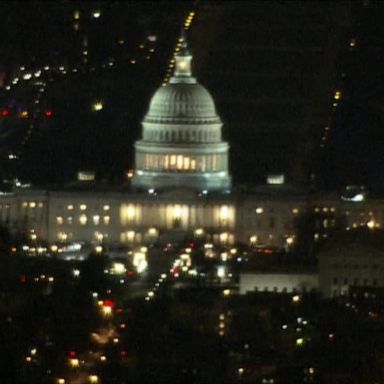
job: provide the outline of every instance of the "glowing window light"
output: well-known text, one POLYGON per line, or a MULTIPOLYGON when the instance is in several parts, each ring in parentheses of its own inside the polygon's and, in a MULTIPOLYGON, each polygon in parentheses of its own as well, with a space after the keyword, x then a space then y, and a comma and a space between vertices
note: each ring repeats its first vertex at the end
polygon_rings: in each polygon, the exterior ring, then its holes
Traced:
POLYGON ((67 210, 73 210, 74 208, 75 207, 71 204, 70 204, 68 205, 67 206, 67 210))
POLYGON ((66 241, 68 238, 68 234, 64 232, 59 232, 58 235, 58 239, 61 241, 66 241))
POLYGON ((99 377, 96 375, 89 375, 88 379, 91 384, 95 384, 99 383, 99 377))
POLYGON ((30 73, 26 73, 23 75, 23 79, 26 80, 28 80, 32 78, 32 74, 30 73))
POLYGON ((101 11, 99 10, 94 10, 92 13, 92 17, 96 19, 100 18, 101 14, 101 11))
POLYGON ((85 210, 87 209, 87 205, 85 204, 81 204, 80 206, 80 210, 84 211, 85 210))
POLYGON ((297 208, 293 208, 292 211, 293 214, 298 214, 299 213, 299 209, 297 208))
POLYGON ((94 215, 93 217, 93 221, 94 225, 99 225, 100 221, 100 216, 98 215, 94 215))
POLYGON ((221 221, 222 220, 227 220, 229 217, 229 212, 230 214, 228 206, 222 206, 220 209, 220 213, 219 213, 221 221))
POLYGON ((103 208, 104 211, 106 211, 110 210, 110 206, 108 205, 104 205, 103 208))
POLYGON ((36 206, 36 202, 30 202, 29 205, 30 208, 35 208, 36 206))
POLYGON ((353 48, 356 46, 356 39, 354 38, 352 38, 349 43, 349 45, 352 49, 353 48))
POLYGON ((367 224, 366 224, 369 229, 374 229, 376 227, 376 223, 373 219, 369 221, 368 220, 367 224))
POLYGON ((80 362, 79 359, 75 358, 70 358, 69 360, 69 364, 72 368, 76 368, 80 366, 80 362))
POLYGON ((135 218, 136 212, 135 206, 132 204, 130 204, 126 209, 126 215, 128 220, 133 220, 135 218))
POLYGON ((179 170, 183 169, 183 157, 182 155, 178 155, 177 158, 177 169, 179 170))
POLYGON ((341 91, 336 91, 334 95, 334 99, 337 100, 341 99, 342 95, 341 91))
POLYGON ((303 338, 299 338, 297 339, 296 340, 296 346, 302 346, 304 344, 304 340, 303 338))
POLYGON ((73 18, 76 20, 80 19, 80 12, 79 10, 75 10, 73 14, 73 18))
POLYGON ((102 101, 95 101, 92 105, 92 110, 96 112, 100 111, 102 110, 104 106, 102 101))
POLYGON ((57 216, 56 219, 56 221, 58 225, 62 225, 64 221, 62 216, 57 216))
POLYGON ((199 228, 194 231, 195 236, 202 236, 204 234, 204 230, 201 228, 199 228))
POLYGON ((180 219, 182 215, 182 209, 180 205, 175 205, 173 208, 172 214, 173 212, 173 218, 176 219, 180 219))
POLYGON ((256 211, 256 214, 262 214, 263 212, 263 208, 261 207, 257 207, 255 211, 256 211))
POLYGON ((65 384, 66 383, 65 379, 61 378, 58 378, 56 381, 57 384, 65 384))
POLYGON ((220 233, 219 238, 221 243, 225 243, 229 240, 228 239, 229 236, 227 232, 223 232, 225 233, 220 233))
POLYGON ((119 275, 123 274, 127 271, 125 266, 124 264, 119 262, 116 262, 112 264, 112 266, 111 270, 112 274, 116 274, 119 275))
POLYGON ((253 245, 257 243, 258 239, 257 235, 253 235, 249 237, 251 238, 249 239, 251 244, 253 245))
POLYGON ((86 225, 87 223, 87 216, 85 214, 81 214, 79 217, 79 223, 82 225, 86 225))
POLYGON ((104 215, 103 220, 104 225, 109 225, 110 223, 110 216, 105 216, 104 215))

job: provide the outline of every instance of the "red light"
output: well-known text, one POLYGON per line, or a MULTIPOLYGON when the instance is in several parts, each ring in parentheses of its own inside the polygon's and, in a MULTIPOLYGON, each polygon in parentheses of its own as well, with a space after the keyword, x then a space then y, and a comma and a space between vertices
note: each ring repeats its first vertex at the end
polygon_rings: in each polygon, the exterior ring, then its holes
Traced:
POLYGON ((189 246, 190 248, 194 248, 196 244, 194 243, 196 242, 191 241, 190 243, 189 241, 189 246))
POLYGON ((26 275, 21 275, 19 276, 19 280, 21 283, 25 283, 26 281, 26 275))
POLYGON ((127 355, 126 351, 121 351, 120 354, 121 357, 125 357, 127 355))
POLYGON ((113 301, 108 299, 109 300, 104 300, 103 305, 106 307, 114 308, 112 307, 114 307, 114 303, 113 301))
POLYGON ((51 117, 52 115, 52 111, 50 110, 46 110, 45 113, 46 118, 47 117, 51 117))
POLYGON ((4 118, 5 117, 9 115, 9 111, 7 109, 3 109, 1 112, 1 114, 4 118))
POLYGON ((70 350, 69 355, 71 358, 75 358, 77 355, 76 351, 71 351, 70 350))

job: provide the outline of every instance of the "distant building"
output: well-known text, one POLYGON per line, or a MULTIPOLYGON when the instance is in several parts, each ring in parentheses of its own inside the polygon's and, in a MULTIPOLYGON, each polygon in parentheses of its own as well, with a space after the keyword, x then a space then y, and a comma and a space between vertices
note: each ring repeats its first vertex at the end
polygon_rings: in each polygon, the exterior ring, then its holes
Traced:
POLYGON ((285 271, 277 272, 258 272, 248 272, 240 273, 239 280, 239 293, 244 294, 252 292, 265 292, 288 293, 306 293, 318 291, 319 287, 318 275, 317 271, 309 272, 283 272, 285 271))
POLYGON ((357 288, 375 289, 384 287, 384 251, 382 251, 356 244, 343 244, 332 248, 319 254, 319 282, 321 291, 325 297, 335 297, 350 294, 352 289, 357 288))

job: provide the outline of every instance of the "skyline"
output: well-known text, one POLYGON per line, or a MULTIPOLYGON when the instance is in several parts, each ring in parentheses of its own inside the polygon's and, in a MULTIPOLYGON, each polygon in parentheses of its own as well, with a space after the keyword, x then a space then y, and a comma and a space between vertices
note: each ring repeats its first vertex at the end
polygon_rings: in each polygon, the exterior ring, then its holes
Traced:
MULTIPOLYGON (((384 86, 381 80, 380 50, 384 35, 379 22, 383 9, 380 2, 360 2, 340 4, 311 2, 306 5, 294 1, 289 4, 246 2, 238 7, 238 18, 243 18, 242 26, 231 22, 230 17, 238 2, 201 2, 194 7, 196 14, 188 33, 195 59, 193 65, 197 76, 215 98, 218 111, 224 122, 224 136, 231 144, 230 159, 235 185, 263 183, 268 173, 284 173, 289 182, 310 186, 314 178, 317 189, 334 189, 350 184, 362 184, 381 190, 382 180, 380 172, 383 161, 379 144, 382 140, 380 109, 384 86), (337 108, 333 107, 335 92, 341 93, 337 108), (297 87, 301 88, 299 99, 292 99, 297 87), (308 35, 306 39, 294 34, 301 30, 308 35), (279 12, 282 6, 287 10, 286 17, 279 12), (331 17, 326 22, 321 16, 330 13, 331 17), (295 30, 291 25, 293 17, 297 21, 295 30), (291 79, 282 77, 289 70, 291 79), (296 64, 303 73, 293 71, 296 64), (251 27, 253 20, 258 20, 256 27, 251 27), (232 29, 222 29, 228 22, 232 29), (283 39, 279 30, 286 32, 283 39), (308 49, 316 50, 310 56, 308 49), (250 144, 252 149, 243 151, 250 144)), ((3 107, 11 111, 7 120, 3 115, 1 149, 3 175, 9 167, 22 168, 21 178, 40 184, 59 183, 73 180, 77 171, 83 169, 95 170, 104 178, 121 180, 125 171, 133 168, 133 142, 139 137, 140 123, 147 110, 151 94, 165 77, 183 19, 193 4, 186 2, 175 4, 166 1, 155 6, 156 12, 150 13, 152 3, 137 4, 133 3, 81 3, 79 19, 75 19, 76 5, 64 2, 57 8, 33 2, 25 9, 44 10, 29 26, 41 24, 54 11, 57 29, 72 39, 60 40, 60 34, 49 34, 50 24, 46 24, 47 33, 34 36, 35 44, 28 44, 20 23, 3 32, 20 40, 12 50, 8 37, 3 40, 3 62, 5 81, 1 98, 3 107), (53 113, 50 119, 38 119, 29 130, 27 120, 12 122, 12 102, 21 108, 32 109, 36 92, 30 84, 16 86, 7 92, 4 87, 11 82, 25 58, 19 57, 26 46, 33 61, 23 64, 33 72, 50 61, 56 72, 48 76, 41 105, 53 113), (6 158, 18 150, 25 134, 30 137, 22 150, 21 160, 17 166, 6 158), (104 100, 103 110, 98 113, 92 112, 92 103, 104 100), (102 45, 97 43, 107 25, 108 33, 102 45), (60 73, 61 64, 69 66, 66 76, 60 73), (52 47, 56 41, 62 47, 58 54, 52 47), (98 18, 92 16, 95 10, 102 12, 98 18), (114 60, 113 67, 108 67, 109 58, 114 60), (148 36, 155 36, 155 41, 148 40, 148 36), (145 59, 147 50, 152 59, 145 59), (78 74, 69 72, 78 67, 78 74)), ((8 25, 15 18, 17 7, 7 9, 8 25)))

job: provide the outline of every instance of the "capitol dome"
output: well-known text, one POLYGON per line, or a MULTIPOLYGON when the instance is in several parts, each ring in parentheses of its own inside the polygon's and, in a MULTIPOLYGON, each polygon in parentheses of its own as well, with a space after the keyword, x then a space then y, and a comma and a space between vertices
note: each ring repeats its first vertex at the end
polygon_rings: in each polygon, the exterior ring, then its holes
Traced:
POLYGON ((191 72, 191 64, 192 56, 188 49, 185 37, 183 37, 180 51, 175 57, 175 68, 174 73, 169 82, 158 89, 151 99, 148 111, 143 120, 142 138, 135 143, 135 173, 132 184, 139 189, 151 189, 188 188, 200 191, 219 190, 227 191, 230 187, 231 183, 228 171, 228 144, 222 140, 221 130, 222 122, 216 111, 214 100, 208 91, 196 81, 191 72))
POLYGON ((217 115, 215 105, 212 97, 208 91, 201 85, 195 81, 187 83, 175 82, 171 82, 159 88, 151 99, 149 109, 145 117, 144 122, 168 121, 178 122, 193 121, 197 120, 202 121, 210 121, 221 122, 217 115))

